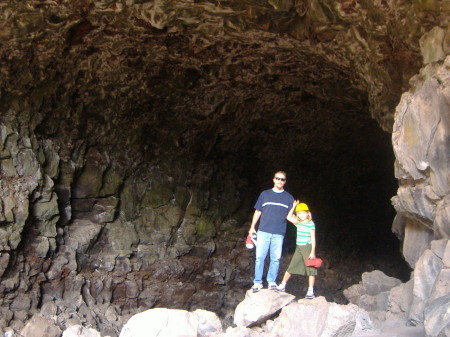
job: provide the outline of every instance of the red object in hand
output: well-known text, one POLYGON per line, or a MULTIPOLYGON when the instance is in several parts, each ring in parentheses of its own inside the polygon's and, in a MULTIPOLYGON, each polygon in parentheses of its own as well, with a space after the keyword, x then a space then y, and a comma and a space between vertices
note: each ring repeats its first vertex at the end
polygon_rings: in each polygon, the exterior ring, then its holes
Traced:
POLYGON ((322 264, 322 260, 323 259, 315 257, 317 258, 310 258, 306 259, 305 264, 306 266, 311 267, 319 268, 322 264))
POLYGON ((256 235, 251 236, 250 234, 249 234, 246 239, 246 241, 245 243, 247 248, 249 249, 253 249, 256 244, 256 235))

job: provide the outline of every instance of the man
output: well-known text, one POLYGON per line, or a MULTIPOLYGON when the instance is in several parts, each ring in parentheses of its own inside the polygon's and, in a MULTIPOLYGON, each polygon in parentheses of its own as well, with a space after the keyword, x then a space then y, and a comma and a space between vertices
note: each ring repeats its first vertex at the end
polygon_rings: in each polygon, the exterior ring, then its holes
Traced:
POLYGON ((270 251, 270 263, 267 275, 268 289, 276 289, 276 282, 282 250, 283 241, 286 230, 286 218, 289 211, 292 207, 294 200, 293 196, 283 189, 286 182, 286 173, 282 171, 275 172, 273 180, 274 186, 272 189, 264 190, 260 195, 254 207, 255 209, 249 233, 251 235, 257 232, 255 227, 259 219, 259 225, 257 235, 257 239, 255 269, 254 282, 252 288, 253 292, 257 292, 263 288, 262 281, 265 260, 268 252, 270 251))

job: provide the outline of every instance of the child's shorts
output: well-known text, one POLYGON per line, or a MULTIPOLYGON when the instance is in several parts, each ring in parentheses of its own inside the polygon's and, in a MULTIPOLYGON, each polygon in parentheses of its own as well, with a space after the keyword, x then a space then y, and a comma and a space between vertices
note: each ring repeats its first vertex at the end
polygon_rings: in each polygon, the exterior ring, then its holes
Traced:
POLYGON ((296 249, 294 253, 291 261, 287 270, 291 274, 295 274, 313 276, 317 275, 317 269, 314 267, 305 267, 305 260, 309 257, 312 248, 311 244, 308 244, 304 246, 296 246, 296 249))

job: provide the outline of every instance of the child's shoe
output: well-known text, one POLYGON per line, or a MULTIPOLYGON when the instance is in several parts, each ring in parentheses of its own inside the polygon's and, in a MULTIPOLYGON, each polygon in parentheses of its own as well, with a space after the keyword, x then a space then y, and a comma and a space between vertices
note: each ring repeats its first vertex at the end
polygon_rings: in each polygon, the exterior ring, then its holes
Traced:
POLYGON ((278 292, 284 292, 285 290, 286 283, 281 282, 276 288, 275 290, 278 292))
POLYGON ((307 299, 311 299, 315 298, 315 296, 313 290, 309 289, 307 292, 306 296, 304 297, 307 299))

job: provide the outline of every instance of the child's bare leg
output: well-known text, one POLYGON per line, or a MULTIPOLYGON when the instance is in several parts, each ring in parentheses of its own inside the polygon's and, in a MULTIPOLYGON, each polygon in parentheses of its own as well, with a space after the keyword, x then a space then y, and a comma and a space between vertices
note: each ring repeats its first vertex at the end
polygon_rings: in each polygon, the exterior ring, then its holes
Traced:
POLYGON ((291 276, 291 274, 290 273, 286 271, 283 277, 282 283, 285 283, 286 284, 290 278, 291 276))
POLYGON ((314 298, 314 291, 313 287, 314 287, 315 276, 311 275, 309 275, 308 280, 308 285, 309 285, 306 296, 307 299, 311 299, 314 298))
POLYGON ((310 288, 313 288, 314 286, 315 281, 315 277, 314 275, 310 275, 308 278, 308 283, 310 288))

